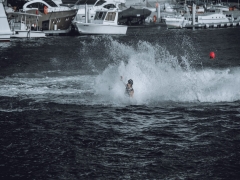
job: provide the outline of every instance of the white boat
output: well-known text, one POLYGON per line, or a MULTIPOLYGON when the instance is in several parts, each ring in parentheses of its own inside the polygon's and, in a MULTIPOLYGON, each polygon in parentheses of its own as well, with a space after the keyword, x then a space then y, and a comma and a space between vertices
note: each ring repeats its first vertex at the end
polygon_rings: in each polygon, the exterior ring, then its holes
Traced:
POLYGON ((191 25, 192 21, 186 17, 182 16, 183 15, 179 15, 177 16, 168 16, 164 18, 165 20, 165 22, 167 26, 167 28, 182 28, 186 26, 187 25, 191 25))
POLYGON ((225 14, 223 14, 221 10, 217 10, 213 13, 208 13, 200 15, 197 16, 197 23, 202 24, 216 24, 227 23, 229 22, 229 18, 225 16, 227 15, 225 14))
POLYGON ((74 25, 77 29, 80 34, 126 34, 127 30, 127 26, 123 25, 118 25, 118 11, 115 7, 115 9, 111 9, 107 11, 97 11, 94 18, 93 22, 89 23, 88 24, 87 18, 84 23, 80 21, 74 21, 73 23, 74 25))
POLYGON ((10 21, 10 26, 12 33, 11 38, 39 38, 46 37, 45 33, 43 31, 39 31, 38 20, 39 16, 40 17, 42 16, 40 15, 25 13, 17 12, 12 12, 14 13, 9 13, 9 15, 12 19, 10 21))
MULTIPOLYGON (((230 22, 228 16, 227 18, 225 13, 224 15, 221 10, 216 10, 216 11, 195 16, 197 14, 193 13, 192 14, 193 16, 191 18, 189 14, 185 16, 173 16, 165 17, 165 21, 168 28, 177 28, 190 27, 190 25, 197 26, 207 26, 212 24, 214 28, 215 27, 221 26, 222 23, 228 23, 230 22), (195 20, 194 22, 192 21, 195 20)), ((196 12, 195 9, 194 12, 196 12)))
POLYGON ((210 11, 215 10, 220 10, 224 12, 228 12, 229 10, 229 6, 225 6, 225 5, 218 3, 220 4, 211 4, 205 8, 210 11))
POLYGON ((188 13, 185 16, 180 14, 181 15, 169 15, 164 17, 163 19, 165 22, 167 26, 167 28, 182 28, 186 26, 187 25, 191 25, 192 22, 190 17, 190 13, 188 8, 186 4, 184 6, 184 10, 188 13))
POLYGON ((9 26, 7 18, 4 7, 3 8, 3 3, 4 2, 0 1, 0 41, 10 41, 10 36, 12 33, 9 26))
MULTIPOLYGON (((114 9, 113 8, 123 9, 123 4, 127 1, 125 0, 98 0, 93 4, 87 4, 88 6, 88 12, 87 14, 89 23, 90 21, 91 23, 94 19, 96 12, 97 11, 101 10, 106 11, 110 9, 110 8, 114 9)), ((88 1, 83 1, 85 2, 79 1, 75 4, 74 8, 77 8, 78 10, 77 14, 74 20, 75 21, 81 22, 85 22, 85 3, 88 3, 88 1)))

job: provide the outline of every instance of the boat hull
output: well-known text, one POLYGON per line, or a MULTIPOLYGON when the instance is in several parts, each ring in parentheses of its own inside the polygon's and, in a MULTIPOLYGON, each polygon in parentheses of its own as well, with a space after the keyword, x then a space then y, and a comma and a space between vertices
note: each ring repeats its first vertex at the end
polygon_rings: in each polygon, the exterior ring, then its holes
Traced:
POLYGON ((107 34, 126 34, 127 30, 127 26, 119 25, 109 25, 101 24, 83 23, 76 23, 78 22, 74 23, 74 24, 80 34, 102 34, 100 35, 107 34))
POLYGON ((179 18, 173 17, 174 18, 170 17, 166 17, 168 18, 165 18, 165 22, 167 26, 167 28, 170 28, 168 29, 173 28, 182 28, 184 23, 184 19, 183 18, 179 18))
POLYGON ((0 41, 10 41, 10 33, 8 34, 0 34, 0 41))
POLYGON ((168 29, 176 28, 179 29, 177 28, 182 28, 182 22, 178 21, 166 21, 166 24, 168 29))
POLYGON ((221 14, 216 13, 214 14, 206 15, 198 16, 198 23, 204 24, 215 23, 228 23, 229 21, 229 19, 225 16, 227 15, 221 14))
MULTIPOLYGON (((53 12, 49 12, 46 14, 45 14, 40 11, 38 11, 38 15, 39 14, 42 16, 38 18, 38 29, 45 31, 48 30, 53 30, 51 31, 58 30, 67 30, 70 28, 72 21, 74 18, 77 12, 77 11, 75 8, 74 10, 62 11, 53 12)), ((30 13, 35 14, 36 12, 36 10, 28 10, 27 13, 30 13)))

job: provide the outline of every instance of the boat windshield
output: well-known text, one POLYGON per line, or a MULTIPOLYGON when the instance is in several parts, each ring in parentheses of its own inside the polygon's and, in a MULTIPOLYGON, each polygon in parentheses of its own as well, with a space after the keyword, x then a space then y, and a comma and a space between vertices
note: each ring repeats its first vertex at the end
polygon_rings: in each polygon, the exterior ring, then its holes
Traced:
POLYGON ((103 20, 105 18, 106 12, 96 12, 94 20, 103 20))
MULTIPOLYGON (((31 4, 30 4, 26 7, 29 8, 39 8, 39 3, 33 3, 31 4)), ((42 4, 42 3, 41 2, 41 4, 42 4)))
POLYGON ((99 1, 94 5, 96 6, 100 6, 106 2, 106 1, 101 0, 99 1))
POLYGON ((34 3, 32 3, 26 6, 28 7, 25 8, 35 8, 40 9, 38 10, 42 13, 44 13, 44 6, 47 6, 45 4, 38 2, 34 3))
POLYGON ((107 9, 113 8, 115 8, 117 7, 113 4, 108 4, 103 7, 107 9))
POLYGON ((51 6, 52 7, 59 7, 51 0, 42 0, 51 6))
POLYGON ((115 20, 116 12, 108 12, 108 14, 106 16, 105 20, 108 21, 114 21, 115 20))

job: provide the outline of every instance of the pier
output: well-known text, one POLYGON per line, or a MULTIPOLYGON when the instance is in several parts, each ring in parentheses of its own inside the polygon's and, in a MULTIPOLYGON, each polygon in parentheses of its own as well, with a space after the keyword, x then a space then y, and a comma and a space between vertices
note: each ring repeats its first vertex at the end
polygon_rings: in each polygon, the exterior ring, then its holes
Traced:
POLYGON ((187 25, 184 27, 183 28, 191 29, 192 28, 197 28, 195 29, 200 28, 222 28, 233 27, 240 26, 240 22, 239 21, 237 22, 221 23, 215 23, 203 24, 187 25))
POLYGON ((48 30, 42 31, 48 36, 58 36, 65 35, 71 32, 71 28, 70 28, 66 30, 48 30))

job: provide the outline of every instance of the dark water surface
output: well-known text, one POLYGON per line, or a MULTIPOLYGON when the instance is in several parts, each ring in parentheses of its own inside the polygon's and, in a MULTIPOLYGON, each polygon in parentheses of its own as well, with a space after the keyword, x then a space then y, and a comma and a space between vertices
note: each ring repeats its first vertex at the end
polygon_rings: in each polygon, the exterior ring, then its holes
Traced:
POLYGON ((138 179, 230 179, 236 180, 240 178, 240 66, 240 38, 239 27, 226 29, 180 30, 168 30, 163 27, 129 29, 126 36, 76 36, 48 37, 44 39, 14 40, 8 43, 0 43, 0 126, 1 130, 0 143, 0 179, 138 179), (129 99, 124 96, 124 87, 119 77, 124 76, 124 83, 132 77, 135 93, 133 99, 129 99), (209 60, 209 54, 212 50, 217 54, 214 60, 209 60))

